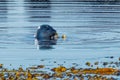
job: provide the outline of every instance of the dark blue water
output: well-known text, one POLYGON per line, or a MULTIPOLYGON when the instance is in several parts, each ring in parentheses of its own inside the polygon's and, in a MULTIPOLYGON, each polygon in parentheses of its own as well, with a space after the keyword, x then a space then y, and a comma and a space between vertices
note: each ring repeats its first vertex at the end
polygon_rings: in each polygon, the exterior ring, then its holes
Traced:
POLYGON ((82 59, 83 60, 94 58, 94 60, 98 60, 98 57, 103 57, 109 55, 110 55, 118 57, 120 53, 119 51, 120 45, 120 2, 100 2, 102 1, 97 2, 93 1, 94 2, 85 1, 87 2, 80 1, 74 0, 76 1, 69 0, 71 1, 65 0, 56 0, 58 1, 52 0, 45 0, 41 1, 33 0, 0 0, 0 63, 2 63, 6 65, 13 64, 13 66, 17 66, 21 65, 26 66, 37 64, 49 64, 46 62, 40 62, 40 60, 44 59, 48 61, 52 60, 61 61, 67 60, 69 62, 74 61, 76 62, 82 59), (60 37, 64 34, 68 37, 64 41, 62 38, 58 38, 57 45, 51 46, 53 47, 52 49, 44 50, 38 50, 37 47, 34 43, 34 35, 36 31, 38 26, 44 24, 48 24, 54 27, 57 31, 60 37))

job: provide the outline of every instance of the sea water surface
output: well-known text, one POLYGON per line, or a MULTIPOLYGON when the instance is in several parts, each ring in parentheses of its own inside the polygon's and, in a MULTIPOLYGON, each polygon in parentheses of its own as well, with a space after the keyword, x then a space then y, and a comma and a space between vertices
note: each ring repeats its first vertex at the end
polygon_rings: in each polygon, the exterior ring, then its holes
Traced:
MULTIPOLYGON (((23 67, 27 67, 33 65, 44 64, 49 66, 53 66, 52 60, 53 61, 55 61, 61 64, 65 61, 67 61, 66 65, 70 66, 69 65, 74 62, 78 63, 82 63, 91 60, 89 61, 100 60, 104 60, 106 59, 102 59, 106 56, 114 56, 116 60, 119 56, 120 52, 120 2, 97 2, 73 0, 19 0, 0 0, 0 63, 7 67, 9 67, 8 65, 12 64, 12 67, 19 67, 21 64, 23 67), (37 47, 34 43, 34 35, 36 31, 38 26, 42 25, 43 24, 48 24, 52 26, 56 29, 60 37, 64 34, 68 37, 64 41, 62 38, 58 38, 57 45, 53 45, 51 49, 41 50, 43 49, 37 49, 37 47)), ((83 66, 84 68, 84 65, 80 65, 83 66)))

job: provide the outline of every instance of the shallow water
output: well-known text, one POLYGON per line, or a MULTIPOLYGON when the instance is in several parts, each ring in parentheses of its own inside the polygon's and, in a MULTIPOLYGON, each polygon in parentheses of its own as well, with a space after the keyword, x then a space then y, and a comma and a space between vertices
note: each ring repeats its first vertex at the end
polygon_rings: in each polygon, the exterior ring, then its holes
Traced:
POLYGON ((92 61, 102 60, 104 61, 103 57, 108 56, 114 56, 117 58, 119 57, 120 51, 119 53, 120 43, 120 2, 105 2, 107 3, 99 2, 92 2, 74 1, 70 0, 70 1, 66 0, 62 1, 60 0, 54 1, 56 0, 44 0, 41 2, 37 2, 37 0, 33 1, 34 0, 0 0, 0 54, 0 63, 5 64, 5 66, 12 64, 12 68, 14 66, 18 67, 21 65, 24 67, 32 65, 43 64, 50 66, 53 66, 53 63, 47 63, 50 61, 56 61, 60 63, 62 63, 65 61, 69 62, 65 65, 68 65, 74 62, 84 62, 89 60, 92 61), (34 43, 34 35, 36 31, 38 26, 42 24, 48 24, 54 27, 57 31, 60 37, 63 33, 64 34, 68 37, 64 40, 61 39, 63 38, 59 38, 57 42, 57 45, 52 46, 52 49, 41 50, 38 50, 36 45, 34 43), (42 63, 41 60, 46 60, 42 63))

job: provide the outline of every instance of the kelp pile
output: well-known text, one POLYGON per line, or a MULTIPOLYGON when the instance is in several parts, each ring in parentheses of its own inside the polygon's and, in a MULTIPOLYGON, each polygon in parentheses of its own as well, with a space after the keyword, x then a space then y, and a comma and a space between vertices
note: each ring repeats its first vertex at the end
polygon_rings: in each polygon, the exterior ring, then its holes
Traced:
POLYGON ((66 67, 62 65, 57 66, 52 68, 48 68, 47 72, 46 69, 45 71, 46 67, 45 65, 40 65, 28 67, 25 70, 21 67, 20 67, 17 69, 8 70, 7 68, 4 68, 3 64, 0 64, 0 80, 117 80, 119 79, 112 77, 115 76, 120 76, 120 68, 119 70, 120 64, 120 59, 119 57, 118 62, 104 62, 101 64, 105 67, 99 67, 100 62, 96 62, 93 64, 89 63, 91 62, 86 62, 85 65, 88 66, 89 66, 89 68, 85 67, 87 68, 80 68, 80 66, 75 67, 75 66, 70 67, 66 67), (110 64, 114 64, 117 66, 115 67, 106 66, 110 64), (92 66, 96 66, 97 64, 97 67, 96 68, 92 66))
POLYGON ((45 79, 50 80, 48 79, 53 79, 55 80, 59 78, 59 79, 68 80, 85 80, 83 79, 92 80, 115 80, 115 79, 111 77, 109 78, 104 75, 116 75, 120 73, 120 70, 111 68, 105 68, 89 69, 75 69, 74 67, 70 68, 69 69, 63 66, 60 66, 53 68, 50 70, 54 72, 48 73, 44 71, 40 71, 39 68, 35 67, 32 67, 27 70, 22 70, 24 69, 20 68, 17 70, 4 70, 4 69, 0 71, 0 76, 1 80, 7 80, 5 79, 12 80, 38 80, 45 79))

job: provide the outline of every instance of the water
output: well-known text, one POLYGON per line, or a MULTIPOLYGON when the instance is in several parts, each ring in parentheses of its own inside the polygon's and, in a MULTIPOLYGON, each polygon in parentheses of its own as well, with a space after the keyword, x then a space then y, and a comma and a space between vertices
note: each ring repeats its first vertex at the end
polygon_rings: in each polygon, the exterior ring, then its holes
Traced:
POLYGON ((60 1, 62 0, 45 0, 41 2, 40 2, 36 0, 35 1, 31 0, 0 0, 0 63, 5 64, 6 67, 10 64, 17 67, 21 65, 24 67, 32 65, 43 64, 45 64, 51 66, 54 64, 50 63, 47 62, 52 61, 56 61, 60 63, 64 62, 65 60, 68 61, 68 65, 72 63, 73 62, 84 62, 87 60, 91 60, 91 61, 100 59, 106 56, 113 56, 118 57, 120 53, 119 54, 120 42, 120 2, 105 2, 107 3, 93 1, 93 2, 74 1, 70 0, 70 1, 66 0, 60 1), (42 24, 48 24, 54 27, 57 31, 60 37, 63 33, 67 36, 66 40, 62 40, 62 38, 58 38, 57 45, 51 46, 53 47, 52 49, 44 50, 38 50, 35 44, 34 43, 34 35, 36 31, 38 26, 42 24), (45 62, 41 62, 44 58, 45 62))

